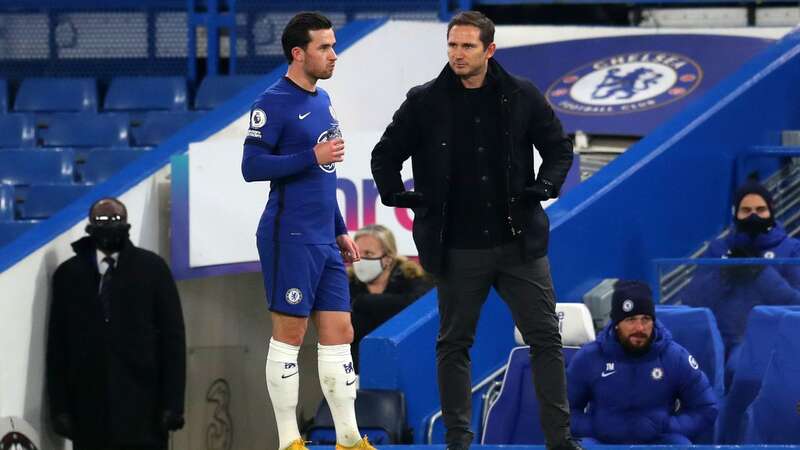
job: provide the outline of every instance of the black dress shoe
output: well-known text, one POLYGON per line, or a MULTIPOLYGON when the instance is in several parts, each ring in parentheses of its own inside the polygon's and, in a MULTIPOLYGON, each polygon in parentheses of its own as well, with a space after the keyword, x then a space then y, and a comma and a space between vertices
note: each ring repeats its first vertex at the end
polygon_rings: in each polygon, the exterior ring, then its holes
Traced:
POLYGON ((579 444, 577 440, 573 439, 570 440, 557 445, 552 447, 547 447, 548 450, 584 450, 584 448, 579 444))

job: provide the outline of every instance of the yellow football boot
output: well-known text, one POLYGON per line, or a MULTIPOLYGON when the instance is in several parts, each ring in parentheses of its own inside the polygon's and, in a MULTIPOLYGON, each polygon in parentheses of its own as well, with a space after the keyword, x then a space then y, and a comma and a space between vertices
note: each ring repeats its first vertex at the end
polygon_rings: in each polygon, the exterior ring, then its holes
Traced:
POLYGON ((283 450, 309 450, 305 445, 305 441, 302 439, 298 439, 294 441, 287 447, 283 450))
POLYGON ((378 450, 370 444, 366 436, 365 435, 362 439, 357 442, 352 446, 347 446, 347 447, 337 443, 335 449, 336 450, 378 450))

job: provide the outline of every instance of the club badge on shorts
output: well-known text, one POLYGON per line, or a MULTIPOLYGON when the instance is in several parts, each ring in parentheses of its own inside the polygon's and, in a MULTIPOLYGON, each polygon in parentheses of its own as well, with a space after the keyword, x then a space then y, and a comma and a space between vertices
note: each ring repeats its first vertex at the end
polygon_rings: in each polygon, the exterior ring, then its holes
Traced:
POLYGON ((285 298, 286 302, 292 305, 296 305, 300 303, 303 299, 303 295, 301 290, 297 288, 291 288, 286 291, 285 298))

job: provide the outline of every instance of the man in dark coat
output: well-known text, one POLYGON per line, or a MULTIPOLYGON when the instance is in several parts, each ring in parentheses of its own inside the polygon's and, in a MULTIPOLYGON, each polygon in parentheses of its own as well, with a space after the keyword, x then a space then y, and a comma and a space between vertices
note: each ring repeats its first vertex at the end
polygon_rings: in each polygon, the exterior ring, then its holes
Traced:
POLYGON ((696 360, 688 351, 673 340, 670 332, 656 318, 650 288, 642 282, 621 280, 616 284, 612 299, 611 322, 598 336, 597 340, 582 347, 573 358, 569 368, 569 395, 572 412, 572 427, 575 435, 584 438, 583 443, 658 445, 691 445, 693 439, 712 428, 718 412, 717 400, 712 387, 696 360), (676 411, 676 400, 680 406, 676 411))
POLYGON ((494 24, 480 12, 470 11, 457 14, 448 25, 448 63, 436 79, 411 89, 372 153, 372 172, 383 203, 388 206, 414 208, 413 235, 423 267, 435 276, 439 298, 440 330, 437 342, 437 370, 448 449, 467 449, 474 437, 471 431, 470 352, 479 315, 490 288, 494 286, 511 309, 515 322, 532 350, 533 375, 548 449, 580 449, 570 436, 564 365, 547 253, 549 222, 539 202, 557 197, 573 160, 573 148, 559 121, 542 95, 530 82, 510 75, 494 60, 494 24), (415 190, 406 192, 400 173, 404 161, 411 157, 415 190), (538 177, 534 170, 533 145, 543 158, 538 177))
POLYGON ((76 255, 60 265, 53 276, 53 296, 49 324, 46 379, 53 425, 57 433, 74 441, 74 450, 163 450, 167 448, 168 432, 183 427, 185 379, 185 332, 179 296, 169 268, 161 257, 149 251, 135 247, 128 238, 127 210, 117 199, 106 198, 96 202, 91 209, 87 231, 90 235, 71 244, 76 255))

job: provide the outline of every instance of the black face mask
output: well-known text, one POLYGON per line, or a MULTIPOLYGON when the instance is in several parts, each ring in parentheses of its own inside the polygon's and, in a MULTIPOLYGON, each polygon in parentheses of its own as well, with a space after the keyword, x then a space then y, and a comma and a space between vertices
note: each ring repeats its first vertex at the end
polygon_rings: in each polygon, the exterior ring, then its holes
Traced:
POLYGON ((760 217, 756 214, 752 214, 744 219, 740 219, 736 218, 735 221, 736 227, 739 232, 745 233, 753 237, 759 234, 768 232, 774 224, 772 217, 765 219, 760 217))
POLYGON ((130 225, 123 223, 115 223, 117 224, 97 225, 91 224, 87 226, 86 230, 94 241, 98 249, 109 254, 121 251, 127 240, 128 242, 130 225))

